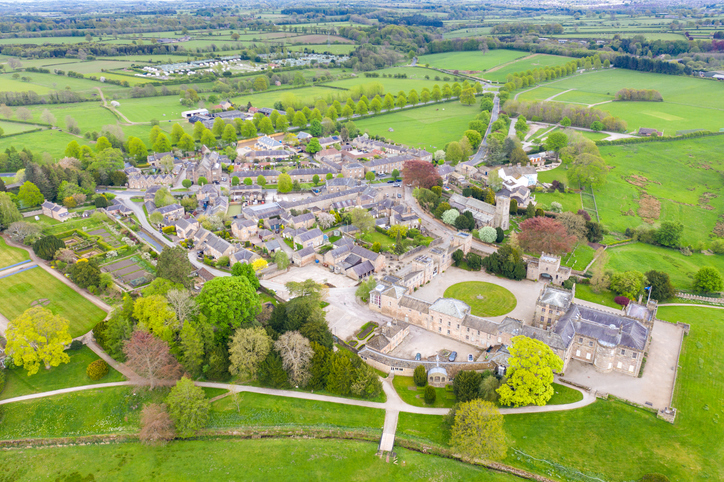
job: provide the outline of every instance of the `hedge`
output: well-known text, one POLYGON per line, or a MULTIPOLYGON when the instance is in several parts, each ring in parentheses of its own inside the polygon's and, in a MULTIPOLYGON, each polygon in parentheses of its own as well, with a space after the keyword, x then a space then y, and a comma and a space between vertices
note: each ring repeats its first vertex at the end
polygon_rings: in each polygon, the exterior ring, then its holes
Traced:
POLYGON ((700 131, 677 136, 642 137, 619 139, 611 141, 600 140, 595 142, 597 146, 607 146, 656 142, 666 142, 713 136, 724 135, 724 132, 700 131))

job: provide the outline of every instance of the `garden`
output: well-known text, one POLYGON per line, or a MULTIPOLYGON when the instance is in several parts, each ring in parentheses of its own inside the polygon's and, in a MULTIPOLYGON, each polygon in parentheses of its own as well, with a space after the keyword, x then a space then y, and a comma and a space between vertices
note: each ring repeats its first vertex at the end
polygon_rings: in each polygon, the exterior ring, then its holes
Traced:
POLYGON ((463 301, 471 307, 471 313, 476 316, 487 317, 494 317, 503 315, 513 310, 517 306, 517 301, 514 295, 508 290, 500 286, 490 283, 484 282, 470 281, 455 284, 447 288, 444 293, 445 298, 453 298, 463 301))

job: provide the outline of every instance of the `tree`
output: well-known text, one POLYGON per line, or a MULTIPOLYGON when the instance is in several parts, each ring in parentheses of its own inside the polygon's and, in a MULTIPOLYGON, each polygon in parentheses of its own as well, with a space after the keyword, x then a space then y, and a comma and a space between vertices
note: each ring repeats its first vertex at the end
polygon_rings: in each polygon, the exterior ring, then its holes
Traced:
POLYGON ((151 390, 155 387, 157 380, 176 380, 181 376, 182 370, 175 358, 171 354, 167 343, 155 337, 151 333, 137 329, 123 345, 123 352, 126 357, 126 363, 128 367, 142 377, 148 380, 151 390))
POLYGON ((450 444, 455 451, 473 459, 480 459, 493 461, 502 459, 506 456, 508 445, 505 431, 503 427, 503 417, 493 403, 481 400, 473 400, 460 404, 455 413, 454 421, 451 431, 450 444))
POLYGON ((419 365, 414 369, 413 379, 414 383, 419 387, 424 387, 427 383, 427 371, 424 365, 419 365))
POLYGON ((480 105, 481 111, 484 111, 491 112, 494 106, 494 100, 488 97, 482 97, 481 100, 480 105))
POLYGON ((496 229, 489 226, 485 226, 479 230, 478 235, 479 239, 484 242, 492 244, 492 243, 496 242, 497 237, 497 233, 496 229))
POLYGON ((559 222, 553 219, 544 217, 535 217, 523 221, 520 225, 521 231, 518 235, 518 240, 523 250, 532 253, 549 253, 558 255, 570 252, 571 248, 577 242, 576 237, 568 234, 565 227, 559 222))
POLYGON ((263 327, 257 326, 258 327, 241 328, 236 331, 229 344, 229 355, 231 364, 229 370, 232 375, 242 374, 246 376, 255 377, 259 366, 266 358, 271 350, 272 346, 272 340, 263 327))
POLYGON ((180 140, 185 133, 182 127, 179 123, 175 123, 172 127, 170 135, 170 139, 173 144, 178 144, 180 140))
POLYGON ((434 387, 429 385, 425 387, 424 394, 424 399, 426 404, 431 405, 435 403, 436 399, 436 391, 434 387))
POLYGON ((648 282, 651 298, 661 302, 674 297, 676 295, 676 291, 672 284, 668 273, 652 270, 645 273, 646 278, 648 282))
POLYGON ((369 277, 366 281, 362 281, 355 291, 355 295, 360 298, 364 303, 368 302, 369 298, 369 293, 375 288, 377 284, 377 280, 373 277, 369 277))
POLYGON ((594 131, 594 132, 598 132, 604 129, 605 127, 603 123, 599 121, 595 121, 590 125, 590 129, 594 131))
POLYGON ((277 266, 277 269, 282 270, 286 269, 290 265, 290 261, 287 253, 282 250, 275 252, 274 261, 277 266))
POLYGON ((190 179, 184 179, 182 182, 182 186, 187 189, 190 188, 193 183, 190 179))
MULTIPOLYGON (((586 238, 587 230, 585 219, 581 215, 570 212, 566 212, 559 215, 556 219, 559 222, 565 227, 566 231, 569 235, 575 236, 578 240, 582 240, 586 238)), ((554 211, 554 206, 551 206, 551 210, 554 211)))
POLYGON ((164 444, 174 438, 176 434, 173 421, 168 414, 167 409, 165 404, 158 404, 152 403, 144 406, 141 416, 141 429, 139 433, 139 438, 142 443, 150 445, 164 444))
POLYGON ((17 206, 13 201, 9 194, 0 191, 0 227, 6 228, 13 223, 22 220, 23 216, 21 215, 17 206))
POLYGON ((174 247, 165 247, 159 256, 157 266, 157 277, 163 278, 182 285, 187 288, 191 288, 192 281, 189 277, 194 270, 193 266, 188 259, 186 251, 180 246, 174 247))
POLYGON ((32 246, 35 254, 42 259, 48 261, 53 259, 57 251, 65 247, 65 243, 54 235, 47 235, 37 240, 32 246))
POLYGON ((452 225, 456 222, 455 221, 460 214, 458 210, 453 208, 446 211, 442 214, 442 220, 447 224, 452 225))
POLYGON ((352 378, 351 374, 353 370, 352 363, 349 357, 339 352, 331 353, 328 365, 327 386, 327 390, 332 393, 345 396, 351 392, 352 378))
POLYGON ((252 120, 247 120, 243 122, 240 133, 242 137, 247 138, 252 138, 257 136, 257 128, 252 120))
POLYGON ((268 263, 265 259, 261 258, 257 258, 259 259, 254 260, 251 265, 254 272, 257 272, 267 267, 268 263))
POLYGON ((237 139, 236 129, 231 124, 227 124, 224 128, 222 135, 222 140, 227 143, 230 144, 236 143, 237 139))
POLYGON ((69 142, 65 150, 64 154, 66 158, 72 158, 79 159, 81 156, 81 151, 80 146, 76 140, 71 140, 73 141, 69 142))
POLYGON ((164 219, 164 217, 162 213, 157 211, 154 211, 154 212, 150 214, 149 219, 150 223, 151 223, 158 226, 162 224, 164 219))
POLYGON ((8 323, 6 334, 7 344, 4 351, 12 358, 15 365, 21 366, 27 371, 29 376, 37 373, 41 363, 48 369, 70 361, 69 357, 64 351, 65 346, 71 343, 72 339, 69 333, 69 321, 40 306, 35 306, 8 323))
POLYGON ((316 154, 322 150, 322 146, 320 145, 319 141, 316 137, 312 139, 311 139, 307 145, 306 148, 306 152, 312 155, 316 154))
POLYGON ((201 292, 196 299, 201 311, 207 318, 208 322, 216 328, 216 337, 221 341, 225 341, 236 328, 251 324, 261 308, 258 296, 245 276, 233 276, 231 277, 218 277, 206 282, 201 292))
POLYGON ((36 224, 22 221, 17 221, 10 224, 7 228, 7 234, 15 241, 22 243, 27 239, 29 240, 39 236, 42 231, 41 227, 36 224))
POLYGON ((554 378, 552 372, 562 370, 563 362, 546 344, 537 340, 520 335, 512 338, 512 345, 509 349, 511 356, 509 360, 510 373, 506 382, 498 390, 501 404, 517 407, 533 404, 541 406, 546 404, 554 394, 552 383, 554 378))
POLYGON ((355 207, 350 214, 351 220, 353 225, 357 227, 361 232, 366 234, 372 231, 375 226, 375 220, 373 216, 367 210, 360 207, 355 207))
POLYGON ((280 336, 278 340, 274 343, 274 347, 281 356, 283 365, 289 376, 289 380, 292 385, 297 386, 305 387, 310 378, 310 364, 313 353, 313 351, 308 340, 297 331, 288 331, 280 336))
POLYGON ((453 141, 448 144, 445 151, 445 159, 449 162, 454 166, 463 159, 463 152, 459 142, 453 141))
POLYGON ((567 173, 568 180, 570 184, 579 184, 592 187, 599 187, 605 184, 608 171, 605 161, 599 156, 587 153, 583 153, 577 157, 570 168, 567 173))
POLYGON ((194 124, 193 135, 194 140, 200 141, 206 129, 206 128, 202 122, 198 121, 194 124))
POLYGON ((567 117, 563 117, 560 122, 559 122, 561 126, 566 127, 570 127, 572 123, 572 122, 570 118, 566 116, 567 117))
POLYGON ((75 263, 71 269, 70 276, 73 282, 81 288, 86 289, 93 286, 98 287, 100 283, 100 277, 101 273, 99 268, 93 264, 90 263, 86 260, 79 260, 79 262, 75 263))
POLYGON ((285 287, 290 294, 290 297, 313 297, 319 300, 323 299, 327 293, 327 286, 312 279, 307 279, 307 280, 300 282, 291 281, 286 283, 285 287))
POLYGON ((180 361, 184 369, 190 374, 195 377, 201 374, 205 354, 204 347, 204 341, 202 338, 202 333, 203 326, 192 323, 185 323, 182 328, 179 336, 180 342, 179 346, 180 350, 180 361))
POLYGON ((178 435, 182 438, 188 438, 193 436, 199 430, 206 426, 209 418, 210 402, 201 387, 197 387, 191 379, 185 377, 177 381, 176 385, 172 388, 166 400, 170 417, 174 421, 178 435))
POLYGON ((96 147, 96 152, 101 152, 107 149, 111 149, 113 147, 111 143, 105 136, 102 136, 97 139, 95 149, 96 147))
POLYGON ((260 365, 258 371, 258 379, 261 385, 273 388, 284 388, 288 387, 288 376, 283 367, 282 359, 278 353, 272 350, 260 365))
POLYGON ((481 380, 481 375, 475 371, 467 370, 462 370, 454 377, 453 388, 457 401, 460 402, 466 402, 478 398, 479 387, 481 380))
POLYGON ((287 193, 291 191, 293 186, 292 180, 290 175, 286 173, 281 173, 278 178, 278 184, 277 188, 280 193, 287 193))
POLYGON ((139 328, 146 330, 150 332, 159 338, 169 343, 173 340, 175 332, 178 327, 178 321, 173 310, 169 306, 167 300, 161 295, 142 296, 134 303, 133 315, 138 321, 139 328))
POLYGON ((680 222, 664 221, 656 232, 656 240, 660 245, 670 247, 678 247, 680 238, 684 228, 680 222))
MULTIPOLYGON (((152 148, 154 151, 158 153, 171 151, 172 147, 170 142, 167 136, 163 133, 158 135, 158 136, 155 142, 153 143, 152 148)), ((97 148, 98 150, 98 145, 97 148)))
POLYGON ((258 290, 260 286, 260 283, 253 268, 250 264, 237 262, 232 267, 232 276, 240 276, 245 277, 254 291, 258 290))
POLYGON ((428 189, 434 186, 442 184, 442 180, 435 167, 432 163, 420 160, 409 160, 404 162, 402 173, 403 180, 406 185, 416 187, 428 189))
MULTIPOLYGON (((477 149, 482 141, 482 135, 478 131, 474 130, 465 130, 464 135, 469 141, 470 145, 473 149, 477 149)), ((526 158, 527 161, 527 155, 526 158)))
POLYGON ((561 150, 568 144, 568 136, 562 132, 554 132, 549 134, 545 142, 545 146, 546 150, 550 151, 554 151, 556 154, 556 159, 557 161, 561 150))
POLYGON ((202 134, 201 139, 200 141, 202 145, 213 148, 217 145, 217 141, 211 130, 207 129, 205 129, 202 134))
POLYGON ((613 273, 610 283, 610 289, 615 292, 630 299, 636 299, 646 285, 646 278, 644 274, 638 271, 633 270, 614 274, 613 273))
MULTIPOLYGON (((257 180, 257 184, 260 186, 264 187, 267 183, 267 182, 264 176, 262 175, 258 175, 257 180)), ((248 184, 251 185, 251 184, 252 183, 248 184)))
POLYGON ((467 88, 462 91, 460 95, 460 102, 464 105, 470 106, 475 104, 475 88, 467 88))
POLYGON ((24 207, 32 207, 41 204, 44 200, 44 196, 36 185, 29 181, 25 181, 21 186, 18 193, 17 199, 21 202, 24 207))
POLYGON ((704 266, 694 275, 694 288, 697 292, 706 293, 713 293, 722 291, 723 285, 722 276, 716 268, 704 266))

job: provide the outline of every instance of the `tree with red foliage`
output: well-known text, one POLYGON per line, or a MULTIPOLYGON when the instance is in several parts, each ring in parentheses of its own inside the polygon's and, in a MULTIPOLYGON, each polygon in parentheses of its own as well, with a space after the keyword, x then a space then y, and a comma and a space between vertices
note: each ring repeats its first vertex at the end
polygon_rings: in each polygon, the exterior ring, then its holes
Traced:
POLYGON ((521 232, 518 236, 518 240, 521 247, 524 251, 532 253, 549 253, 559 255, 570 252, 577 239, 575 236, 568 234, 564 225, 554 219, 545 217, 534 217, 526 220, 520 224, 521 232))
POLYGON ((442 184, 442 179, 438 173, 436 167, 430 162, 419 160, 409 160, 404 162, 402 173, 403 179, 406 185, 428 189, 432 188, 434 186, 442 184))
POLYGON ((178 380, 183 373, 183 369, 170 352, 168 344, 145 331, 137 330, 133 334, 130 340, 125 342, 123 350, 127 358, 126 364, 139 375, 147 379, 152 390, 157 380, 178 380))
POLYGON ((141 442, 149 445, 158 444, 163 444, 175 437, 175 427, 173 422, 167 412, 165 404, 153 404, 144 405, 141 418, 141 430, 139 434, 139 438, 141 442))

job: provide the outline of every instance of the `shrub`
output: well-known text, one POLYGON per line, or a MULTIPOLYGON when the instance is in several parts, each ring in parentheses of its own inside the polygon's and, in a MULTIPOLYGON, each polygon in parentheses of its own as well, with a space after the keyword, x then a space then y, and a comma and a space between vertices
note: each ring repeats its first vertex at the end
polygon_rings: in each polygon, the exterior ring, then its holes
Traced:
POLYGON ((422 387, 426 385, 427 381, 427 372, 424 365, 419 365, 415 368, 413 378, 414 382, 417 386, 422 387))
POLYGON ((80 350, 84 345, 82 341, 80 340, 73 340, 68 349, 69 350, 80 350))
POLYGON ((57 237, 53 235, 48 235, 35 242, 32 247, 37 256, 47 261, 52 260, 57 250, 65 248, 65 243, 57 237))
POLYGON ((425 388, 424 396, 425 402, 425 403, 430 405, 435 403, 436 399, 436 392, 435 388, 429 385, 425 388))
POLYGON ((89 364, 87 370, 87 374, 90 379, 96 381, 101 379, 107 375, 109 371, 109 367, 107 363, 103 360, 99 359, 89 364))
POLYGON ((630 299, 624 296, 617 296, 613 299, 615 303, 621 306, 626 306, 630 303, 630 299))
POLYGON ((563 282, 563 287, 567 289, 572 289, 574 282, 572 279, 568 279, 563 282))

